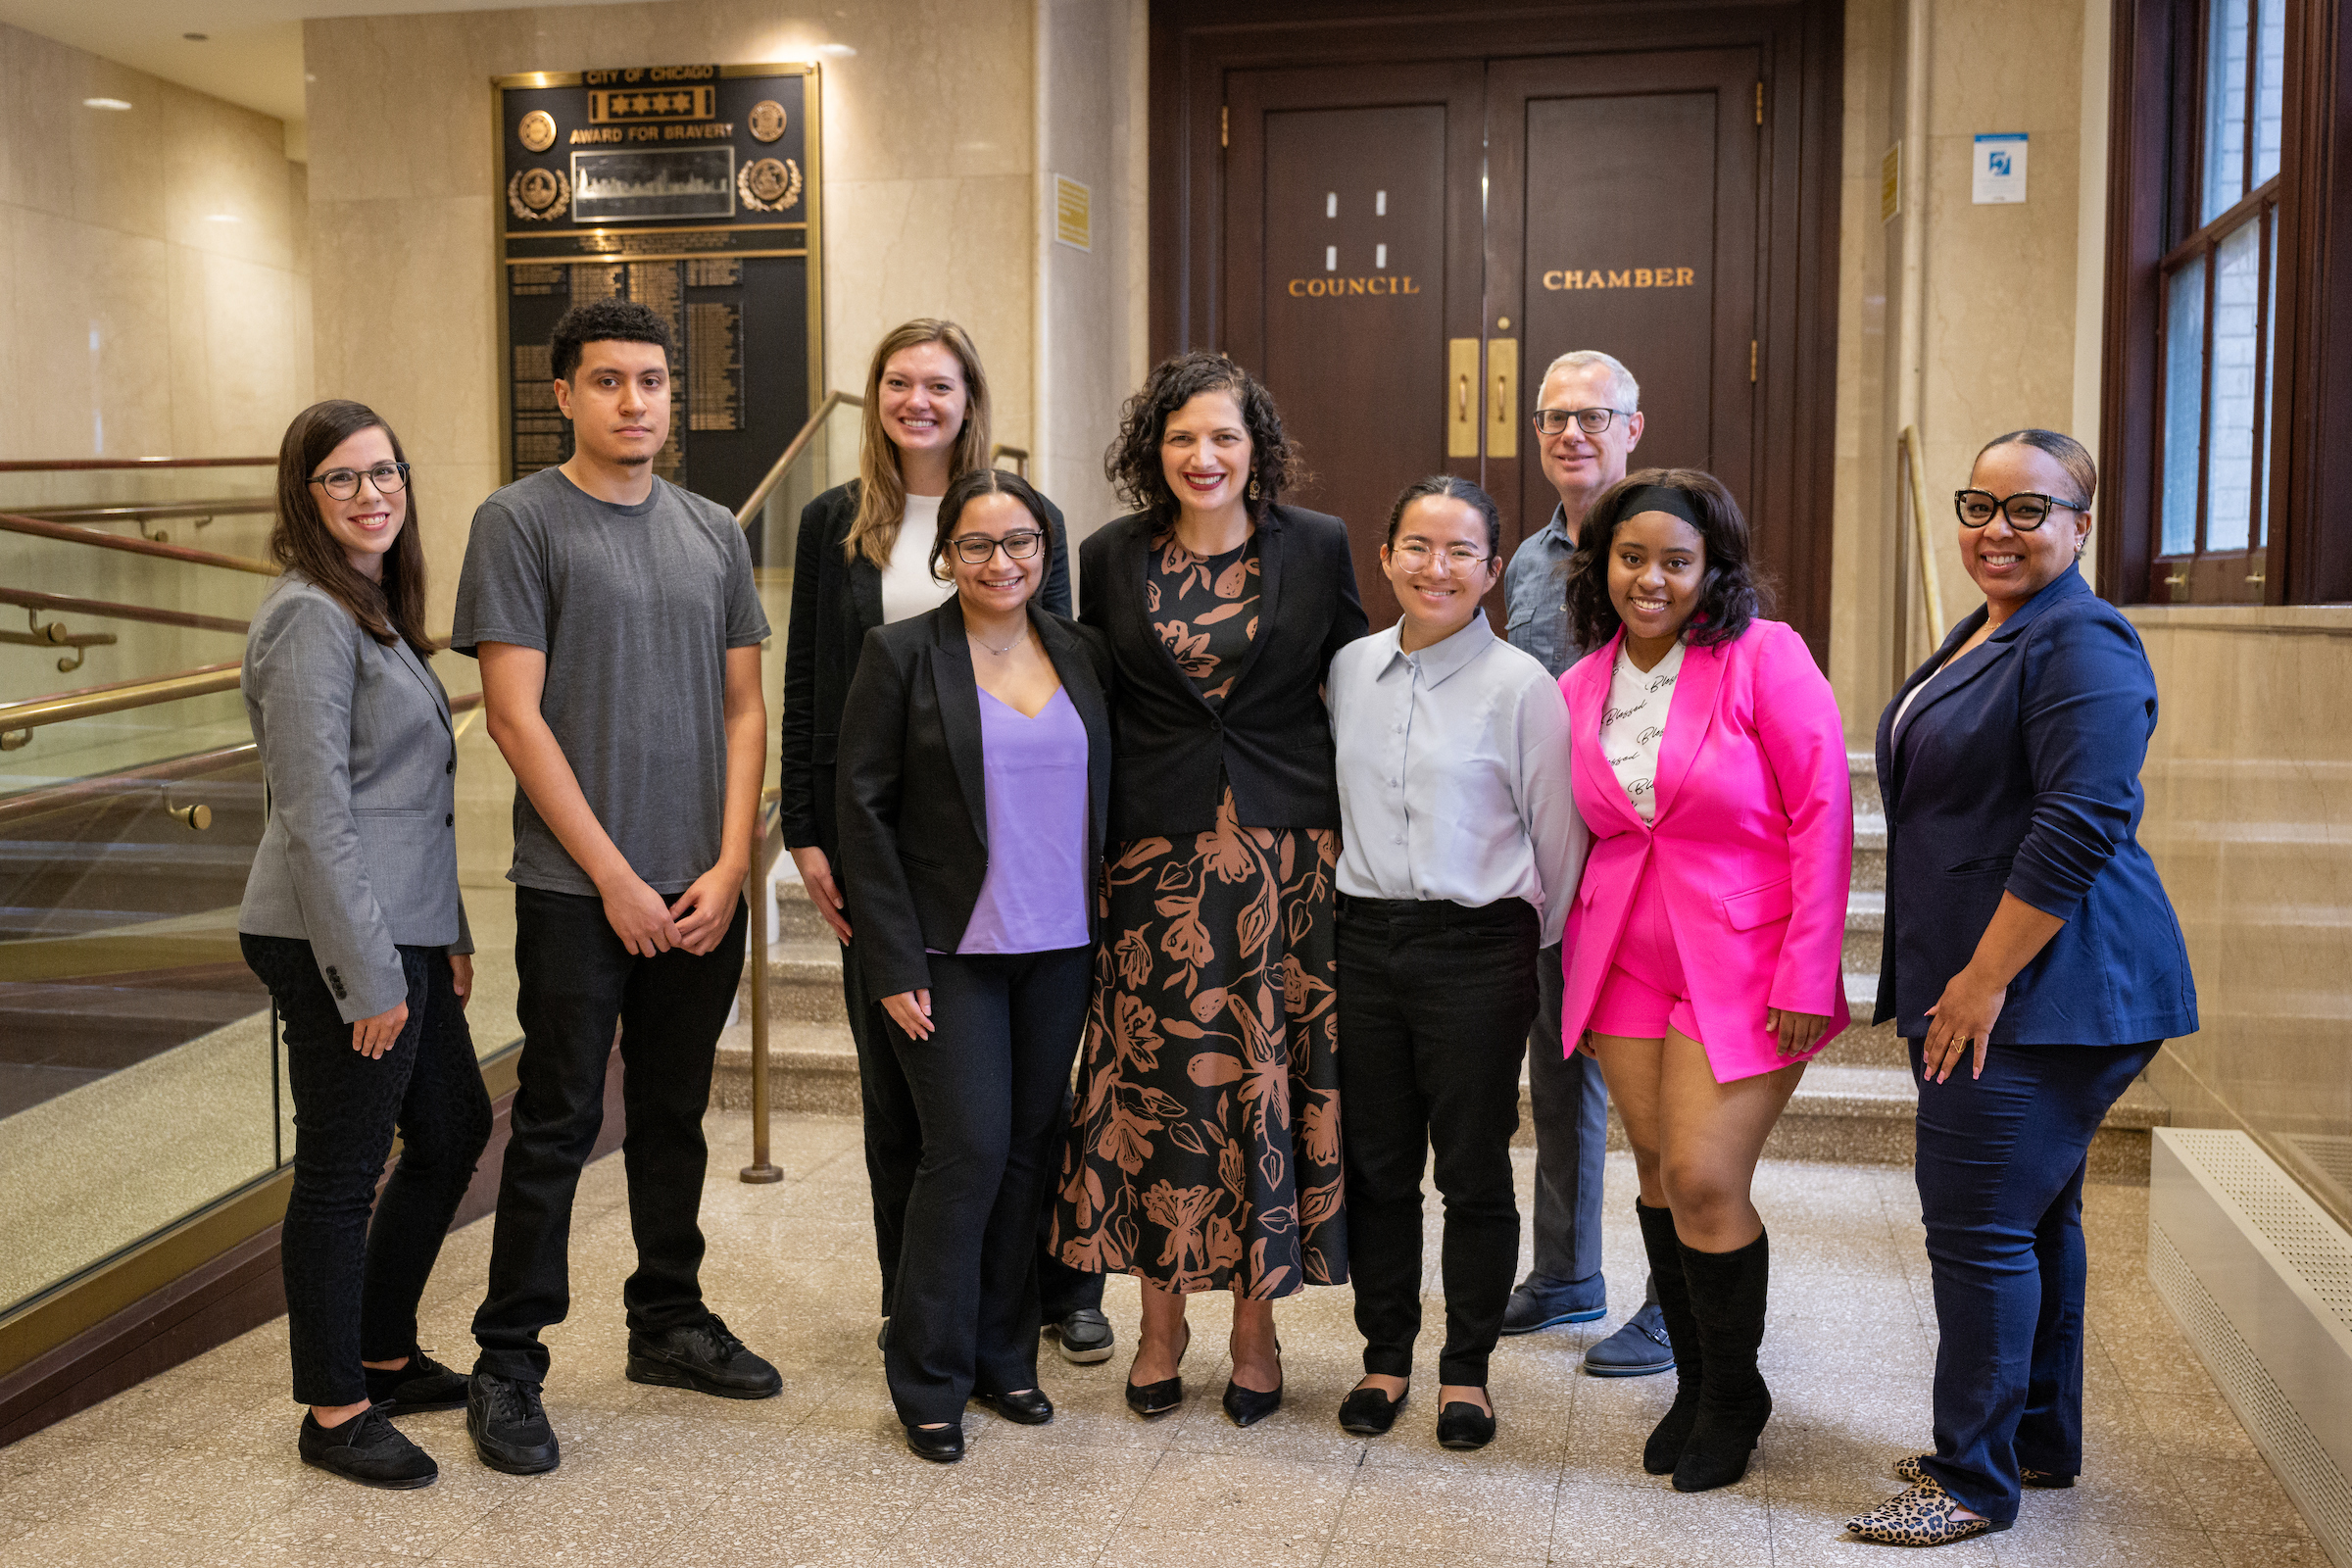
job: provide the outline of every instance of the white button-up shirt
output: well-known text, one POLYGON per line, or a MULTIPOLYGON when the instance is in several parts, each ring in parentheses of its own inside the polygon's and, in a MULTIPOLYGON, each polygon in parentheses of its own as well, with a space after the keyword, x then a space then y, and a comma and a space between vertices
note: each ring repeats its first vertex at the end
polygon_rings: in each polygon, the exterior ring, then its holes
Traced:
POLYGON ((1481 610, 1460 632, 1416 653, 1402 653, 1396 626, 1349 644, 1335 657, 1326 685, 1336 743, 1344 837, 1336 886, 1349 896, 1389 900, 1448 901, 1476 908, 1509 897, 1523 899, 1542 912, 1544 946, 1559 943, 1590 838, 1572 798, 1570 719, 1562 691, 1537 660, 1494 635, 1481 610))

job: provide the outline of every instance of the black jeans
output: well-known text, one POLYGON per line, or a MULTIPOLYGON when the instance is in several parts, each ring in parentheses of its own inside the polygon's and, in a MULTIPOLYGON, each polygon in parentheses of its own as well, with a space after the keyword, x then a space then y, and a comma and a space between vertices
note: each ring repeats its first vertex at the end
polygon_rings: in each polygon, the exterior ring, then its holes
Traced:
POLYGON ((708 1107, 715 1049, 741 976, 749 916, 740 899, 726 934, 710 953, 698 956, 677 949, 647 959, 630 955, 609 923, 599 898, 517 886, 515 958, 523 1044, 498 1200, 487 1297, 474 1317, 478 1371, 529 1383, 543 1383, 551 1360, 538 1335, 569 1312, 567 1241, 578 1177, 601 1128, 607 1064, 618 1027, 626 1127, 622 1150, 638 1266, 622 1288, 630 1329, 651 1331, 701 1321, 706 1314, 698 1275, 706 1245, 697 1219, 708 1154, 701 1122, 708 1107))
MULTIPOLYGON (((867 991, 855 945, 843 945, 844 1001, 859 1067, 864 1153, 882 1286, 881 1311, 885 1318, 893 1314, 899 1265, 904 1247, 906 1210, 922 1152, 921 1124, 914 1097, 893 1043, 898 1034, 867 991)), ((1104 1283, 1102 1274, 1070 1268, 1052 1255, 1048 1246, 1052 1215, 1051 1188, 1043 1195, 1038 1221, 1037 1257, 1043 1318, 1056 1323, 1080 1308, 1101 1309, 1104 1283)))
POLYGON ((1093 949, 1084 947, 1027 955, 930 956, 933 1037, 918 1042, 884 1020, 918 1108, 923 1151, 905 1211, 905 1235, 885 1357, 886 1372, 900 1419, 908 1425, 956 1421, 972 1393, 1003 1393, 1035 1387, 1040 1313, 1036 1257, 1038 1215, 1090 995, 1093 949))
POLYGON ((1536 962, 1541 927, 1534 907, 1516 899, 1474 909, 1443 901, 1378 901, 1342 897, 1339 911, 1339 1057, 1350 1271, 1366 1373, 1409 1377, 1421 1316, 1423 1170, 1434 1147, 1436 1182, 1446 1203, 1442 1254, 1447 1332, 1438 1368, 1444 1384, 1483 1386, 1513 1282, 1520 1234, 1509 1143, 1517 1127, 1519 1067, 1538 1002, 1536 962))
POLYGON ((293 1189, 280 1235, 296 1401, 333 1407, 367 1399, 363 1360, 393 1360, 417 1348, 416 1304, 491 1131, 492 1112, 445 949, 398 947, 408 988, 409 1021, 390 1050, 377 1059, 359 1054, 306 940, 246 934, 239 937, 247 964, 270 990, 277 1010, 296 1123, 293 1189), (379 1200, 376 1189, 396 1128, 404 1146, 379 1200))

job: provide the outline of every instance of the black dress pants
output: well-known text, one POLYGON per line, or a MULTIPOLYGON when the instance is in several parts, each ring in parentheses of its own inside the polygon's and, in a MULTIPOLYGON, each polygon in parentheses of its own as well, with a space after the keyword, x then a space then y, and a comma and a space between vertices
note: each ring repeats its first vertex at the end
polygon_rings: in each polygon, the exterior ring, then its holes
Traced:
POLYGON ((1536 964, 1541 922, 1532 906, 1516 898, 1475 909, 1443 901, 1375 901, 1343 896, 1339 906, 1338 963, 1339 1060, 1350 1274, 1366 1373, 1409 1377, 1421 1314, 1423 1170, 1434 1148, 1436 1181, 1445 1204, 1442 1263, 1448 1330, 1438 1367, 1444 1384, 1483 1386, 1513 1283, 1520 1235, 1509 1143, 1517 1128, 1520 1064, 1539 999, 1536 964))
POLYGON ((886 1376, 901 1421, 908 1426, 956 1421, 972 1393, 1004 1393, 1035 1387, 1040 1314, 1036 1257, 1037 1220, 1090 995, 1093 949, 1083 947, 1025 955, 929 956, 933 1036, 917 1042, 884 1019, 919 1112, 922 1152, 905 1211, 903 1248, 885 1355, 886 1376))
POLYGON ((481 1349, 475 1371, 531 1383, 543 1383, 551 1360, 539 1333, 568 1315, 568 1231, 578 1177, 601 1129, 607 1064, 618 1027, 626 1125, 622 1151, 638 1267, 622 1288, 630 1330, 652 1331, 698 1322, 707 1314, 698 1278, 706 1244, 697 1217, 708 1156, 701 1123, 708 1107, 715 1048, 740 981, 749 918, 740 898, 727 933, 710 953, 697 956, 679 948, 647 959, 630 954, 611 927, 599 898, 517 886, 515 955, 523 1043, 496 1213, 487 1294, 472 1325, 481 1349))
POLYGON ((367 1399, 363 1360, 392 1360, 417 1349, 416 1304, 491 1131, 492 1111, 445 949, 400 946, 410 1018, 391 1048, 375 1059, 359 1054, 307 940, 246 934, 239 938, 246 961, 273 996, 283 1042, 296 1125, 293 1189, 282 1227, 281 1251, 296 1401, 333 1407, 367 1399), (403 1142, 402 1155, 379 1199, 376 1190, 396 1128, 403 1142))

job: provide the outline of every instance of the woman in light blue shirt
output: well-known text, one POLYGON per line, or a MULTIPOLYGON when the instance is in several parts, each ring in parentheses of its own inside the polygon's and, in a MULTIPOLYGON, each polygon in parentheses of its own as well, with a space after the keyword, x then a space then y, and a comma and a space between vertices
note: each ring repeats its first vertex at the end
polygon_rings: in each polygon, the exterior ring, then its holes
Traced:
POLYGON ((1367 1375, 1340 1407, 1340 1425, 1360 1436, 1388 1432, 1404 1401, 1420 1316, 1422 1172, 1433 1146, 1445 1210, 1446 1344, 1440 1359, 1439 1442, 1451 1448, 1484 1447, 1496 1429, 1486 1374, 1514 1278, 1519 1235, 1509 1146, 1517 1121, 1521 1054, 1536 1008, 1538 950, 1558 940, 1588 840, 1571 797, 1569 715, 1559 688, 1541 663, 1494 634, 1479 606, 1499 579, 1499 522, 1493 501, 1473 483, 1439 474, 1408 485, 1395 504, 1380 561, 1403 612, 1398 624, 1342 649, 1328 677, 1345 847, 1339 863, 1338 1014, 1350 1272, 1367 1375))

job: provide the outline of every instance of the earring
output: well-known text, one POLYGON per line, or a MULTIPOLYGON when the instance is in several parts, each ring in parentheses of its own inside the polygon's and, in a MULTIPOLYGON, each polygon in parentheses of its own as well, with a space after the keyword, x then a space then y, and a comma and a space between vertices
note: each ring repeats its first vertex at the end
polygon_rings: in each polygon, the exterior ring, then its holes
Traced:
POLYGON ((1247 497, 1251 501, 1256 501, 1260 495, 1260 488, 1258 480, 1253 476, 1247 487, 1247 497))

